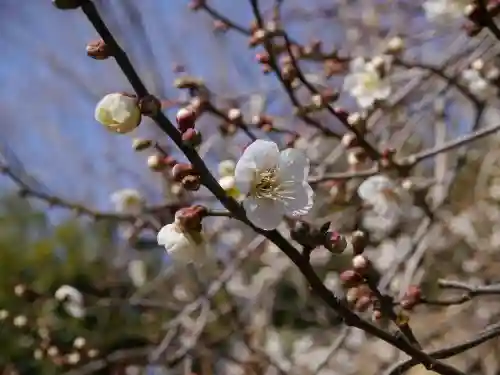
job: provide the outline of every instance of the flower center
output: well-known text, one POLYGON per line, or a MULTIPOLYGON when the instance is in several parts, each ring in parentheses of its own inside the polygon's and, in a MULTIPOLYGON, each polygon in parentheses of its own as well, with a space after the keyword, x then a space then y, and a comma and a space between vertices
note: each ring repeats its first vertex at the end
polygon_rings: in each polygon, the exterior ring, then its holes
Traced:
POLYGON ((276 168, 271 168, 263 171, 257 172, 250 194, 257 198, 264 198, 275 199, 279 197, 281 185, 278 179, 277 174, 276 168))
POLYGON ((365 89, 371 91, 377 89, 380 80, 377 74, 373 73, 363 73, 362 77, 361 78, 362 85, 363 85, 365 89))

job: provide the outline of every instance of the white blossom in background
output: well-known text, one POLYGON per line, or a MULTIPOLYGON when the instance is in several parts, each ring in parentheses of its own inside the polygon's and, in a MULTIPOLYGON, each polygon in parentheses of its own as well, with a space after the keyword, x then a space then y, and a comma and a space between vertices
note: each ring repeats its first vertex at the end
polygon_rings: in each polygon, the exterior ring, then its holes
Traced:
POLYGON ((165 225, 157 234, 157 240, 158 244, 165 247, 166 251, 173 259, 182 263, 202 263, 207 259, 208 253, 208 245, 202 233, 185 230, 177 218, 173 223, 165 225))
POLYGON ((359 185, 358 190, 358 195, 363 201, 371 207, 371 211, 367 212, 364 218, 367 228, 374 230, 389 230, 399 223, 405 215, 412 215, 413 200, 409 192, 402 188, 393 180, 383 175, 376 175, 368 178, 359 185))
POLYGON ((55 297, 58 301, 62 302, 64 308, 68 314, 76 318, 83 318, 85 315, 84 301, 83 296, 80 291, 73 287, 68 285, 63 285, 59 287, 55 293, 55 297))
POLYGON ((426 16, 430 21, 438 23, 447 23, 452 22, 463 17, 466 13, 467 7, 471 2, 471 0, 426 0, 422 5, 425 12, 426 16))
POLYGON ((128 274, 132 282, 135 287, 139 287, 143 286, 146 282, 147 278, 146 265, 143 260, 133 260, 128 263, 128 274))
POLYGON ((111 200, 115 207, 116 211, 123 214, 136 215, 140 214, 144 206, 144 199, 142 195, 136 190, 127 188, 128 189, 122 189, 115 192, 111 195, 111 200))
POLYGON ((361 57, 357 57, 350 62, 349 73, 344 79, 343 89, 347 91, 356 99, 359 106, 364 109, 371 107, 375 101, 387 99, 391 93, 391 88, 388 78, 383 76, 382 71, 387 68, 388 62, 385 57, 380 57, 367 61, 361 57))
POLYGON ((480 99, 483 100, 496 96, 497 92, 497 88, 491 84, 489 80, 481 74, 481 72, 474 68, 470 68, 463 71, 461 77, 464 82, 467 86, 471 93, 480 99))
POLYGON ((119 93, 113 93, 107 95, 98 102, 95 109, 95 119, 102 124, 109 130, 118 133, 128 133, 130 132, 139 126, 141 119, 141 114, 135 98, 119 93))
POLYGON ((218 181, 220 185, 228 195, 236 199, 240 198, 241 194, 236 186, 235 178, 234 176, 236 164, 233 160, 225 160, 220 162, 218 166, 218 171, 220 177, 218 181))
POLYGON ((247 147, 236 166, 235 173, 236 185, 240 192, 245 195, 243 206, 250 222, 261 229, 272 230, 277 228, 285 215, 299 216, 307 214, 312 207, 314 193, 308 182, 309 168, 309 161, 302 151, 290 148, 280 152, 275 142, 262 140, 257 140, 247 147))
POLYGON ((264 349, 269 356, 278 363, 285 369, 289 369, 291 365, 290 362, 286 356, 284 346, 280 336, 278 332, 269 329, 267 332, 266 339, 264 346, 264 349))

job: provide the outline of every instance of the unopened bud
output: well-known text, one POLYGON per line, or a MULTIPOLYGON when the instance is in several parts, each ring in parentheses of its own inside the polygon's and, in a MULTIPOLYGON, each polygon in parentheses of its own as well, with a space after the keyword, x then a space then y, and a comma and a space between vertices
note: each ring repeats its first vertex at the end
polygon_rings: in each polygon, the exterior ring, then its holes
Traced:
POLYGON ((195 111, 191 109, 193 108, 188 107, 184 107, 186 108, 182 108, 177 112, 176 119, 178 126, 179 130, 183 133, 184 132, 188 129, 193 128, 195 127, 196 115, 195 111))
POLYGON ((480 59, 477 59, 473 61, 471 65, 472 69, 476 70, 477 71, 482 71, 484 67, 484 60, 480 59))
POLYGON ((345 238, 345 237, 334 231, 328 231, 326 234, 325 242, 324 246, 331 252, 336 254, 340 254, 345 250, 347 246, 347 242, 345 238))
POLYGON ((93 58, 97 60, 102 60, 106 59, 111 56, 111 52, 107 44, 101 39, 87 43, 86 50, 88 56, 93 58))
POLYGON ((201 177, 198 175, 187 175, 181 182, 182 185, 186 190, 191 191, 198 191, 201 186, 201 177))
POLYGON ((200 205, 179 209, 175 214, 175 221, 183 228, 187 230, 200 231, 201 227, 202 219, 207 215, 207 208, 200 205))
POLYGON ((398 54, 404 50, 405 46, 404 40, 400 37, 399 36, 395 36, 388 41, 387 46, 387 52, 391 54, 398 54))
POLYGON ((242 114, 240 109, 236 108, 232 108, 228 111, 227 115, 228 119, 233 123, 238 123, 242 121, 242 114))
POLYGON ((132 148, 136 151, 142 151, 147 149, 151 147, 153 142, 151 140, 147 139, 141 139, 137 138, 132 140, 132 148))
POLYGON ((367 239, 365 234, 361 231, 356 231, 352 233, 351 240, 351 244, 353 249, 353 253, 357 255, 362 254, 367 244, 367 239))
POLYGON ((179 163, 172 167, 172 176, 175 182, 181 182, 186 176, 190 175, 195 174, 193 166, 191 164, 183 163, 179 163))
POLYGON ((195 147, 199 146, 202 142, 202 138, 201 133, 199 133, 196 129, 190 128, 189 127, 182 135, 182 139, 185 144, 191 147, 195 147))
POLYGON ((166 165, 163 162, 163 160, 161 156, 159 155, 150 155, 147 160, 147 164, 150 169, 154 171, 160 171, 164 169, 165 169, 166 165))
POLYGON ((353 287, 358 285, 360 284, 362 280, 362 276, 360 274, 353 270, 345 270, 347 271, 343 271, 340 275, 340 279, 346 287, 353 287))
POLYGON ((352 261, 352 265, 354 269, 358 272, 362 274, 365 273, 369 266, 369 262, 367 258, 365 256, 361 255, 357 255, 353 257, 352 261))

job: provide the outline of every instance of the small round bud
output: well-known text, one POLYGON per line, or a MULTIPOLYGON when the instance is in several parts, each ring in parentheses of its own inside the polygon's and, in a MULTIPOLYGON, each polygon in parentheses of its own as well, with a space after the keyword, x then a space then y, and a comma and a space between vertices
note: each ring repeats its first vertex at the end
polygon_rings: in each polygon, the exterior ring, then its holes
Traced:
POLYGON ((202 219, 206 216, 207 210, 205 206, 197 205, 183 208, 179 210, 175 213, 175 222, 179 224, 183 229, 189 230, 200 231, 202 226, 201 227, 202 219))
POLYGON ((193 11, 196 11, 202 8, 205 4, 205 0, 191 0, 188 5, 189 9, 193 11))
POLYGON ((151 140, 147 139, 143 139, 135 138, 132 142, 132 148, 136 151, 142 151, 147 149, 151 147, 153 143, 151 140))
POLYGON ((477 59, 473 61, 471 65, 472 69, 476 70, 477 71, 482 71, 484 68, 484 60, 480 59, 477 59))
POLYGON ((0 311, 0 321, 3 320, 7 319, 9 315, 9 312, 7 310, 3 309, 1 310, 0 311))
POLYGON ((399 36, 395 36, 388 41, 387 46, 387 52, 391 54, 398 54, 404 50, 405 46, 404 40, 400 37, 399 36))
POLYGON ((22 284, 19 284, 14 287, 14 294, 19 297, 21 297, 25 294, 26 290, 26 286, 22 284))
POLYGON ((50 346, 47 350, 47 354, 52 357, 54 357, 58 355, 59 353, 59 351, 57 347, 55 346, 50 346))
POLYGON ((64 10, 75 9, 79 8, 82 4, 84 0, 52 0, 53 5, 59 9, 64 10))
POLYGON ((345 237, 334 231, 327 231, 324 246, 331 252, 336 254, 340 254, 345 250, 347 246, 347 242, 345 238, 345 237))
POLYGON ((182 135, 182 139, 184 143, 185 144, 191 147, 196 147, 202 144, 202 137, 200 131, 199 133, 196 129, 190 128, 189 127, 182 135))
POLYGON ((72 365, 77 364, 80 360, 81 358, 79 353, 75 352, 71 353, 66 355, 66 361, 67 363, 72 365))
POLYGON ((345 270, 347 271, 343 271, 340 275, 340 279, 346 287, 352 287, 356 286, 362 281, 362 277, 360 274, 353 270, 345 270))
POLYGON ((93 358, 97 357, 99 353, 98 350, 94 349, 90 349, 87 353, 87 355, 89 358, 93 358))
POLYGON ((196 115, 195 111, 192 108, 188 107, 184 107, 186 108, 182 108, 177 112, 176 119, 179 129, 181 132, 185 132, 187 129, 195 127, 196 115))
POLYGON ((108 58, 111 56, 111 52, 109 46, 101 39, 93 41, 92 41, 87 44, 86 49, 87 55, 92 58, 98 60, 103 60, 108 58))
POLYGON ((187 190, 190 191, 198 191, 201 186, 201 179, 199 175, 187 175, 181 182, 182 186, 187 190))
POLYGON ((270 60, 270 57, 268 53, 259 53, 257 54, 256 55, 256 59, 259 63, 264 64, 269 64, 270 60))
POLYGON ((357 255, 362 254, 367 244, 367 240, 366 236, 364 232, 358 230, 358 231, 353 232, 351 238, 351 244, 353 249, 353 253, 357 255))
POLYGON ((13 322, 14 326, 18 327, 22 327, 26 326, 28 320, 27 320, 26 316, 22 315, 21 315, 14 317, 13 322))
POLYGON ((141 113, 138 106, 137 99, 127 94, 119 93, 110 93, 100 100, 96 106, 94 115, 96 120, 106 127, 110 131, 121 134, 128 133, 132 131, 138 127, 141 121, 141 113))
POLYGON ((196 174, 192 165, 187 163, 179 163, 172 167, 172 176, 175 182, 181 182, 186 176, 194 174, 196 174))
POLYGON ((356 255, 352 260, 352 265, 354 269, 358 272, 362 274, 363 273, 367 270, 369 266, 369 262, 367 258, 365 256, 361 255, 356 255))
POLYGON ((79 349, 83 348, 86 344, 86 342, 85 338, 81 337, 78 337, 74 340, 73 345, 75 348, 79 349))
POLYGON ((147 164, 149 168, 150 169, 154 171, 159 171, 164 170, 166 166, 163 161, 162 157, 159 155, 150 155, 147 160, 147 164))
POLYGON ((232 108, 228 111, 227 115, 228 119, 233 123, 238 123, 242 121, 242 114, 239 108, 232 108))

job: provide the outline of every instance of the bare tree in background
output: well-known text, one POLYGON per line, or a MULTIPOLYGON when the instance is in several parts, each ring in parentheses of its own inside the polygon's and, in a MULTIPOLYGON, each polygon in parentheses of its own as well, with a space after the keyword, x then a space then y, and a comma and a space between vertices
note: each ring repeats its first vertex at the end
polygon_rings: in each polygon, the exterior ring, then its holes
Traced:
MULTIPOLYGON (((86 54, 109 69, 118 66, 130 85, 96 97, 95 117, 111 140, 105 144, 113 149, 113 137, 132 144, 131 150, 144 157, 141 177, 145 170, 157 177, 161 198, 150 204, 148 194, 125 186, 111 195, 115 211, 101 211, 50 192, 23 172, 14 152, 4 147, 1 172, 19 187, 22 196, 74 211, 78 215, 100 222, 112 222, 120 244, 127 249, 97 256, 107 258, 98 273, 89 271, 97 265, 84 257, 76 259, 88 275, 84 284, 67 285, 69 278, 57 274, 47 288, 36 283, 44 269, 6 284, 14 295, 43 306, 54 302, 69 316, 62 322, 54 323, 51 310, 44 317, 27 321, 9 315, 10 307, 0 311, 10 337, 36 337, 28 347, 42 368, 72 374, 500 374, 498 335, 499 286, 496 248, 500 213, 497 109, 500 68, 497 58, 500 34, 494 20, 500 11, 499 1, 425 0, 396 2, 337 1, 338 2, 272 1, 248 0, 244 22, 229 11, 226 13, 210 0, 191 0, 189 7, 195 19, 208 20, 214 34, 214 78, 195 75, 182 59, 185 40, 173 40, 167 33, 165 43, 175 49, 180 61, 172 61, 175 93, 160 84, 166 63, 158 63, 156 53, 162 47, 147 41, 148 22, 139 5, 126 1, 118 9, 126 16, 122 20, 105 1, 53 0, 55 6, 87 19, 95 29, 96 39, 87 44, 86 54), (54 344, 50 332, 57 328, 80 324, 92 342, 92 353, 76 336, 70 350, 54 344), (105 313, 114 314, 129 334, 126 308, 139 306, 139 316, 127 338, 119 335, 112 345, 100 346, 99 336, 112 335, 121 328, 104 322, 105 313), (233 37, 248 52, 232 55, 224 46, 233 37), (137 70, 126 48, 134 49, 148 62, 137 70), (128 34, 142 40, 136 47, 125 40, 128 34), (233 82, 230 73, 234 67, 242 81, 233 82), (267 83, 257 89, 247 77, 267 83), (90 324, 88 311, 98 311, 90 324), (332 37, 321 26, 331 25, 332 37), (167 265, 160 265, 166 249, 167 265), (304 35, 320 35, 305 41, 304 35)), ((18 360, 7 358, 3 367, 5 374, 23 373, 18 360)), ((195 27, 190 24, 186 35, 207 33, 206 25, 195 27)), ((58 64, 71 75, 62 56, 58 64)), ((200 50, 199 60, 212 58, 200 50)), ((91 84, 81 88, 93 95, 91 84)), ((71 284, 82 275, 72 274, 71 284)), ((97 228, 86 229, 98 237, 97 228)))

